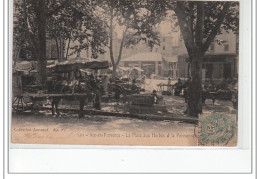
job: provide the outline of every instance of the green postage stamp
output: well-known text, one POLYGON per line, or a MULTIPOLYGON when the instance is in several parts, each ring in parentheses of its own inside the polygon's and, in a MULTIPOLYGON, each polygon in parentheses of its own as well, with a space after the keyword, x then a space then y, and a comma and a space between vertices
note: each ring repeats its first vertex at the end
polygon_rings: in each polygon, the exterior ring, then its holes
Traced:
POLYGON ((233 114, 218 113, 215 113, 211 114, 201 115, 199 119, 198 141, 199 146, 236 146, 237 142, 237 115, 233 114))

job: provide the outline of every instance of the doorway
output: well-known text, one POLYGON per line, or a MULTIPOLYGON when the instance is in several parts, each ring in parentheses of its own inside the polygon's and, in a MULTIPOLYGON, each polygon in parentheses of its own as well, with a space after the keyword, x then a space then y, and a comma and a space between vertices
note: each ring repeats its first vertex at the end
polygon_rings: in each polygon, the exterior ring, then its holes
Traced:
POLYGON ((223 77, 226 79, 231 78, 231 64, 224 64, 224 72, 223 77))

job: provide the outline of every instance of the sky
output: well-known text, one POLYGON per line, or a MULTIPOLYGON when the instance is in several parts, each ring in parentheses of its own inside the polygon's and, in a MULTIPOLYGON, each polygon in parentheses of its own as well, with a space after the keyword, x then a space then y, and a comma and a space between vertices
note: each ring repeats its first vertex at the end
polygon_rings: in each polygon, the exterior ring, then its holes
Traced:
MULTIPOLYGON (((172 23, 167 21, 162 21, 159 25, 159 29, 160 33, 164 36, 169 35, 174 37, 179 36, 180 32, 179 31, 175 32, 173 32, 171 27, 172 25, 172 23)), ((122 36, 122 32, 123 34, 124 27, 117 25, 116 26, 115 30, 117 33, 118 38, 121 38, 122 36)))

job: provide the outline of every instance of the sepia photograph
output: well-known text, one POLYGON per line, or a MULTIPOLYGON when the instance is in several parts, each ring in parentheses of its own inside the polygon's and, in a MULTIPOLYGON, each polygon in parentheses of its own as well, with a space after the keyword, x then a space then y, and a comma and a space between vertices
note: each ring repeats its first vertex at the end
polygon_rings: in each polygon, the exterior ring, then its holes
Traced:
POLYGON ((239 1, 184 1, 162 0, 13 0, 12 52, 11 93, 11 113, 10 132, 12 144, 52 144, 75 145, 156 146, 218 146, 233 147, 237 146, 238 138, 239 55, 239 15, 240 5, 239 1))

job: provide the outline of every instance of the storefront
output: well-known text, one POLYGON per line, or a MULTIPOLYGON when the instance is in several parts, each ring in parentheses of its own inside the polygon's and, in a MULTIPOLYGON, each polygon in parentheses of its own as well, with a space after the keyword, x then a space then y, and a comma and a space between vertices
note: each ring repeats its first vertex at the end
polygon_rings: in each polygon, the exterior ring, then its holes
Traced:
POLYGON ((163 75, 162 68, 163 70, 162 63, 163 60, 161 54, 157 53, 140 53, 138 54, 137 54, 122 60, 120 64, 120 66, 127 67, 132 67, 130 68, 136 67, 141 68, 139 69, 143 70, 143 75, 144 75, 149 78, 154 75, 155 75, 158 77, 163 75))
MULTIPOLYGON (((208 80, 212 80, 216 82, 219 82, 225 79, 226 80, 230 80, 237 79, 238 69, 238 57, 234 54, 225 54, 221 55, 219 54, 217 55, 206 55, 203 60, 202 67, 202 79, 203 81, 208 80)), ((190 64, 188 59, 189 59, 187 55, 180 55, 178 59, 178 77, 181 78, 187 78, 190 74, 190 64)))

